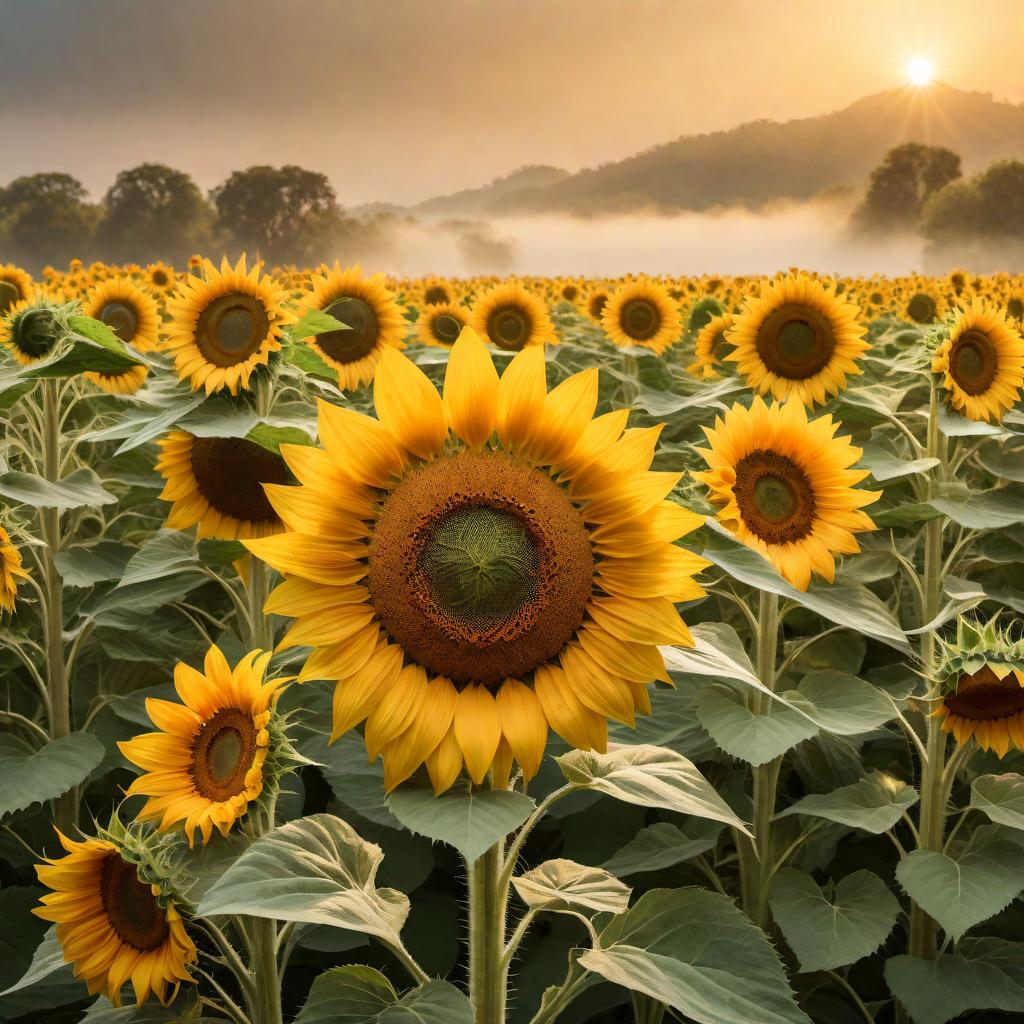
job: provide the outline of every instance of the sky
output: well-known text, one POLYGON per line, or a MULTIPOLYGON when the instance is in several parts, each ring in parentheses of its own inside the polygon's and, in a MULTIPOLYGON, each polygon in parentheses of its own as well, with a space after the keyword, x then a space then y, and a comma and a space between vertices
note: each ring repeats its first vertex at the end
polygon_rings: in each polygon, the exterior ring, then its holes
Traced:
POLYGON ((190 172, 204 189, 251 163, 295 163, 327 173, 345 206, 374 201, 410 202, 483 183, 525 164, 547 163, 573 170, 622 157, 681 135, 720 130, 761 118, 784 120, 836 110, 864 96, 904 84, 911 59, 929 59, 943 82, 1024 103, 1024 0, 382 0, 0 0, 0 182, 45 169, 74 173, 98 199, 120 169, 145 161, 162 161, 190 172))

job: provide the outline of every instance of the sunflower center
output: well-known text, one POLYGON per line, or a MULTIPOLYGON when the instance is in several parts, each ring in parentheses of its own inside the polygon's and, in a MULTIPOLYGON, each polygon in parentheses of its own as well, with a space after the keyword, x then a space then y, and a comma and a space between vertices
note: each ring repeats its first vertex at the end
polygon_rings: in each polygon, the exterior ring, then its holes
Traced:
POLYGON ((758 330, 756 341, 757 351, 764 365, 779 376, 791 380, 802 380, 814 376, 829 363, 836 346, 836 339, 831 323, 818 311, 802 304, 786 304, 767 316, 758 330))
POLYGON ((243 362, 258 351, 266 338, 270 329, 270 320, 263 304, 255 297, 243 292, 232 292, 211 301, 199 316, 196 331, 196 344, 205 359, 216 366, 225 367, 233 366, 243 362))
POLYGON ((157 270, 153 272, 151 279, 154 284, 161 287, 166 285, 169 281, 168 276, 163 270, 157 270))
POLYGON ((557 654, 581 624, 593 587, 593 563, 589 538, 579 512, 549 476, 496 451, 464 452, 434 461, 410 473, 390 495, 379 513, 370 550, 368 584, 372 600, 388 632, 418 664, 461 685, 476 682, 494 687, 508 677, 522 678, 557 654))
POLYGON ((169 936, 170 931, 166 915, 154 896, 150 886, 139 879, 136 866, 126 861, 116 852, 104 858, 101 874, 101 899, 103 908, 110 925, 123 942, 142 952, 150 952, 160 947, 169 936))
POLYGON ((569 284, 562 288, 562 296, 567 300, 571 302, 575 299, 578 293, 578 289, 575 285, 569 284))
POLYGON ((139 318, 135 308, 124 302, 114 301, 105 304, 99 313, 99 319, 111 329, 122 342, 130 343, 138 330, 139 318))
POLYGON ((342 297, 333 301, 324 311, 346 325, 349 329, 340 329, 316 335, 316 344, 328 357, 340 363, 349 363, 357 361, 370 353, 376 344, 379 336, 379 325, 376 313, 370 304, 361 299, 353 297, 342 297))
POLYGON ((632 339, 639 341, 647 341, 656 336, 661 327, 661 313, 657 306, 647 298, 634 298, 625 302, 620 311, 620 325, 623 333, 632 339))
POLYGON ((777 545, 798 541, 808 535, 813 528, 815 509, 814 493, 809 479, 804 470, 789 458, 775 452, 758 449, 743 458, 736 464, 736 480, 734 491, 740 515, 748 529, 766 543, 777 545))
POLYGON ((964 333, 954 342, 949 358, 949 366, 951 375, 963 391, 970 395, 979 395, 987 391, 997 376, 998 368, 998 353, 990 338, 982 331, 972 330, 964 333))
POLYGON ((59 328, 53 315, 48 309, 31 309, 15 319, 11 332, 11 340, 15 347, 24 355, 33 359, 38 359, 47 355, 57 343, 59 336, 59 328))
POLYGON ((958 680, 955 692, 944 697, 944 703, 951 713, 959 717, 975 721, 1006 719, 1024 711, 1024 689, 1012 672, 1001 679, 986 665, 974 674, 965 674, 958 680))
POLYGON ((247 522, 271 522, 279 519, 262 488, 264 483, 289 484, 291 476, 282 457, 245 438, 215 438, 197 437, 192 440, 191 468, 198 490, 216 512, 247 522))
POLYGON ((230 707, 220 709, 202 726, 193 744, 191 772, 196 791, 202 796, 212 801, 223 802, 243 792, 246 787, 246 776, 253 763, 257 746, 257 731, 250 715, 237 708, 230 707))
POLYGON ((440 314, 433 318, 431 327, 434 337, 443 344, 451 346, 457 341, 463 325, 451 314, 440 314))
POLYGON ((931 296, 923 293, 918 293, 911 298, 907 306, 907 312, 911 319, 918 323, 930 323, 935 320, 937 313, 937 304, 931 296))
POLYGON ((442 286, 436 285, 427 289, 424 295, 424 300, 425 304, 434 305, 449 301, 449 294, 442 286))
MULTIPOLYGON (((1007 312, 1010 317, 1016 319, 1024 319, 1024 299, 1013 297, 1007 302, 1007 312)), ((4 307, 0 304, 0 311, 4 307)))
POLYGON ((487 332, 492 342, 502 349, 508 351, 517 351, 525 347, 532 333, 532 320, 524 310, 511 306, 498 308, 490 314, 487 321, 487 332))
POLYGON ((0 280, 0 314, 6 313, 20 298, 20 293, 16 285, 8 281, 0 280))
POLYGON ((591 316, 596 319, 600 317, 608 300, 607 294, 599 293, 591 298, 589 304, 589 311, 591 316))

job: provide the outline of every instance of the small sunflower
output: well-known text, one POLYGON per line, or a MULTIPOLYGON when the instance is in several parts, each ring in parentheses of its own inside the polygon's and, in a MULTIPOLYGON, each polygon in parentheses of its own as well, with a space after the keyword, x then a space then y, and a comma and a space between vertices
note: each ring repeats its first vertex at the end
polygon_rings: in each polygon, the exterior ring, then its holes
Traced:
POLYGON ((152 992, 165 1006, 173 999, 181 982, 192 982, 189 966, 197 961, 197 949, 185 929, 173 897, 159 884, 146 881, 128 851, 109 838, 88 838, 77 842, 57 833, 66 855, 35 867, 40 882, 50 890, 33 913, 57 925, 56 933, 67 962, 73 963, 75 976, 84 979, 91 994, 101 994, 116 1006, 120 1006, 122 985, 132 982, 137 1004, 141 1005, 152 992))
POLYGON ((272 718, 276 702, 286 679, 263 680, 271 654, 251 651, 232 669, 217 645, 210 647, 201 673, 181 661, 175 666, 174 685, 182 704, 151 698, 146 699, 147 714, 160 731, 143 734, 117 744, 124 757, 144 770, 127 789, 127 796, 142 795, 149 797, 138 818, 155 822, 163 832, 181 823, 191 846, 198 828, 205 846, 215 827, 226 837, 232 826, 247 814, 251 804, 259 799, 267 782, 266 763, 273 744, 272 718))
POLYGON ((6 315, 18 302, 29 300, 35 288, 32 278, 27 272, 13 264, 0 265, 0 316, 6 315))
POLYGON ((922 287, 915 289, 911 289, 903 303, 902 313, 906 319, 919 324, 931 324, 942 318, 946 309, 946 302, 938 291, 922 287))
POLYGON ((557 336, 545 303, 529 292, 521 282, 510 280, 491 287, 480 296, 473 305, 470 324, 481 338, 486 338, 495 346, 505 351, 519 351, 533 345, 558 342, 557 336))
POLYGON ((681 329, 681 320, 677 304, 663 286, 646 277, 623 285, 614 291, 601 310, 601 322, 610 339, 620 347, 643 346, 661 354, 678 339, 681 329))
POLYGON ((709 379, 718 377, 730 345, 726 339, 727 332, 733 325, 733 314, 724 313, 711 318, 698 333, 694 341, 695 361, 687 367, 687 371, 704 379, 709 379))
POLYGON ((97 285, 89 292, 83 304, 84 315, 103 322, 124 342, 140 352, 152 351, 158 347, 160 318, 156 303, 153 298, 125 277, 115 277, 97 285))
POLYGON ((466 310, 452 303, 424 306, 419 313, 416 328, 417 337, 428 346, 451 348, 467 325, 468 317, 466 310))
POLYGON ((862 453, 845 437, 833 437, 839 425, 828 415, 808 421, 806 409, 796 397, 770 407, 757 395, 750 410, 738 404, 715 422, 715 428, 703 428, 711 447, 698 450, 710 468, 692 475, 710 488, 709 501, 719 509, 718 519, 743 543, 762 553, 793 586, 806 591, 813 571, 830 582, 834 580, 835 556, 860 551, 854 533, 876 529, 873 522, 861 507, 877 500, 881 493, 855 489, 854 485, 866 477, 869 471, 850 469, 862 453))
POLYGON ((1017 403, 1024 383, 1024 340, 999 309, 976 300, 965 310, 958 310, 947 339, 942 342, 937 350, 932 364, 934 372, 943 374, 943 385, 953 407, 971 420, 997 422, 1017 403))
POLYGON ((834 287, 799 272, 763 284, 758 295, 748 297, 725 339, 735 348, 725 359, 737 364, 748 385, 762 395, 770 394, 780 401, 795 395, 809 407, 822 403, 846 387, 847 376, 862 373, 856 361, 869 346, 859 319, 858 307, 837 296, 834 287))
POLYGON ((6 529, 0 526, 0 612, 12 613, 15 607, 19 582, 29 578, 29 572, 24 568, 19 550, 12 540, 6 529))
POLYGON ((700 517, 666 500, 680 479, 677 473, 648 471, 661 428, 625 430, 626 410, 592 419, 597 400, 598 369, 578 373, 546 393, 544 347, 533 344, 512 358, 500 380, 484 343, 468 328, 451 351, 442 397, 416 365, 394 350, 386 350, 373 387, 378 419, 320 402, 320 448, 281 447, 301 486, 268 493, 290 532, 245 543, 249 550, 288 577, 272 594, 266 611, 296 617, 281 645, 314 647, 299 679, 336 679, 333 732, 336 737, 366 719, 365 742, 371 758, 383 753, 386 787, 392 790, 425 762, 437 793, 450 788, 464 767, 478 785, 493 767, 496 780, 507 779, 514 758, 529 779, 540 765, 550 727, 577 748, 604 750, 609 717, 632 724, 636 712, 650 709, 645 684, 667 677, 658 645, 691 643, 675 605, 704 593, 691 577, 708 563, 672 543, 701 523, 700 517))
POLYGON ((1024 288, 1017 288, 1012 291, 1006 299, 1005 306, 1007 317, 1024 324, 1024 288))
POLYGON ((453 302, 455 296, 450 284, 441 278, 433 276, 424 279, 421 284, 422 301, 424 305, 433 306, 445 305, 453 302))
POLYGON ((383 350, 389 347, 402 348, 405 323, 394 297, 387 287, 382 274, 364 277, 358 265, 342 271, 337 261, 332 269, 318 276, 313 283, 313 290, 304 302, 305 308, 322 310, 347 325, 347 329, 333 330, 310 337, 307 341, 329 365, 337 371, 340 385, 343 389, 354 390, 370 383, 383 350))
POLYGON ((585 309, 588 316, 596 323, 600 324, 604 308, 608 301, 609 297, 609 293, 607 289, 603 288, 595 288, 588 292, 585 298, 585 309))
POLYGON ((0 346, 6 348, 17 362, 24 366, 31 366, 49 357, 64 335, 51 297, 37 291, 30 299, 17 301, 0 322, 0 346))
POLYGON ((176 369, 180 379, 189 381, 193 390, 205 389, 208 394, 225 389, 236 395, 240 389, 248 389, 251 376, 258 366, 267 365, 272 353, 279 351, 282 326, 289 320, 283 305, 285 294, 269 277, 261 277, 258 263, 247 273, 244 254, 232 268, 225 257, 219 270, 208 260, 203 263, 204 276, 191 276, 184 279, 168 306, 173 319, 167 327, 166 349, 174 354, 176 369))
POLYGON ((131 395, 136 393, 144 386, 149 372, 145 365, 136 365, 118 373, 108 373, 88 371, 83 374, 84 378, 88 380, 107 393, 117 395, 131 395))
POLYGON ((185 530, 198 523, 198 537, 233 541, 270 535, 283 529, 283 524, 262 486, 292 483, 292 476, 281 456, 246 438, 197 437, 183 430, 176 430, 160 441, 161 455, 155 467, 167 482, 160 497, 173 503, 166 525, 171 529, 185 530))
POLYGON ((176 277, 174 269, 160 261, 147 266, 145 273, 145 281, 150 290, 158 295, 165 295, 175 289, 176 277))

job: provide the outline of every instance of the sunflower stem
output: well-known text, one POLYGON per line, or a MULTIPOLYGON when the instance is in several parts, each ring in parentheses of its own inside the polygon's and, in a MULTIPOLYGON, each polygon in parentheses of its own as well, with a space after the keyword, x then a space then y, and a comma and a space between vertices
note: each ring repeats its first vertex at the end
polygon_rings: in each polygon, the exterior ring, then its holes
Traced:
POLYGON ((273 650, 274 632, 270 616, 265 614, 263 609, 269 594, 269 574, 268 565, 255 556, 250 556, 249 577, 247 591, 249 602, 248 608, 251 630, 251 648, 266 651, 273 650))
POLYGON ((505 1024, 505 1013, 507 986, 507 966, 504 959, 508 887, 502 884, 502 868, 504 857, 504 841, 499 841, 472 863, 467 862, 469 897, 469 924, 470 998, 474 1013, 474 1024, 505 1024))
MULTIPOLYGON (((282 981, 278 966, 278 922, 270 918, 251 917, 247 920, 251 941, 250 972, 256 987, 250 1008, 253 1024, 283 1024, 281 996, 282 981)), ((265 835, 274 828, 276 805, 276 792, 270 792, 262 812, 255 815, 254 822, 257 835, 265 835)))

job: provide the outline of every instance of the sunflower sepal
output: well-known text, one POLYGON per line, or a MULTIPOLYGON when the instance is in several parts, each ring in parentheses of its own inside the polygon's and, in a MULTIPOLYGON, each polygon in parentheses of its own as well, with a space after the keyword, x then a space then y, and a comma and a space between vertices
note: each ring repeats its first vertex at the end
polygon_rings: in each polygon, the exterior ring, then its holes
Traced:
POLYGON ((955 640, 941 642, 941 657, 936 673, 936 680, 943 693, 955 690, 957 682, 961 677, 975 674, 988 667, 1000 681, 1015 672, 1024 678, 1024 637, 1013 638, 1013 627, 1000 628, 998 614, 984 623, 965 617, 958 618, 955 640))

